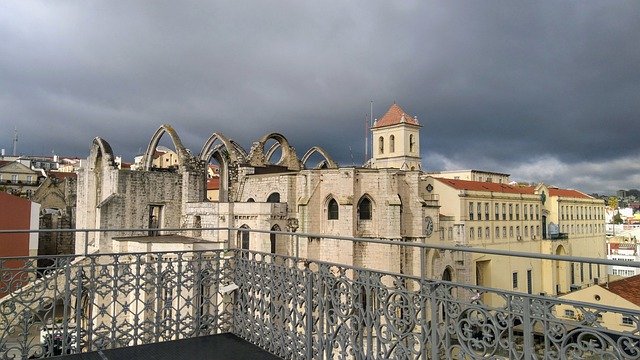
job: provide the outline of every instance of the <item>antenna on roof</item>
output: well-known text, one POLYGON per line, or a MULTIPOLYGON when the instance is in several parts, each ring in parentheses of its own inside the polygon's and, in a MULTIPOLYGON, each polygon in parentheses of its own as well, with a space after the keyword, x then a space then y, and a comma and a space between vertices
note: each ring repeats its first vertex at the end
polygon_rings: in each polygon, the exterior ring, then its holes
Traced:
POLYGON ((369 144, 368 146, 369 133, 368 135, 369 127, 369 118, 368 120, 366 115, 365 114, 364 121, 364 126, 365 144, 364 163, 365 163, 365 165, 369 158, 368 152, 369 144))
POLYGON ((17 148, 18 136, 17 127, 14 127, 14 131, 13 146, 13 156, 16 156, 17 148))

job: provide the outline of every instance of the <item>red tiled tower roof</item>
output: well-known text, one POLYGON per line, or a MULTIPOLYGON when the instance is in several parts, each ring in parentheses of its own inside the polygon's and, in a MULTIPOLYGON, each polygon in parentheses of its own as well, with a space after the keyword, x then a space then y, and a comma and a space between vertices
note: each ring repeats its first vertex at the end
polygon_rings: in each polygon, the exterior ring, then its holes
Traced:
POLYGON ((373 127, 374 128, 378 128, 386 126, 396 125, 404 122, 411 125, 419 126, 418 122, 414 118, 414 117, 408 114, 398 105, 394 102, 383 117, 377 120, 373 127))

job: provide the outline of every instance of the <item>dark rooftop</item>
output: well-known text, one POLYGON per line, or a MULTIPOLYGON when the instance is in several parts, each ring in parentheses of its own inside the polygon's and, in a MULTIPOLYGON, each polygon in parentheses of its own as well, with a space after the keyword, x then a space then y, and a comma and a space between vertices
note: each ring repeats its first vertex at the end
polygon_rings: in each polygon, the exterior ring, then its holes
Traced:
POLYGON ((221 359, 258 359, 281 359, 230 333, 207 336, 128 347, 105 350, 65 356, 61 358, 67 360, 108 360, 151 359, 155 360, 194 359, 208 359, 212 360, 221 359))

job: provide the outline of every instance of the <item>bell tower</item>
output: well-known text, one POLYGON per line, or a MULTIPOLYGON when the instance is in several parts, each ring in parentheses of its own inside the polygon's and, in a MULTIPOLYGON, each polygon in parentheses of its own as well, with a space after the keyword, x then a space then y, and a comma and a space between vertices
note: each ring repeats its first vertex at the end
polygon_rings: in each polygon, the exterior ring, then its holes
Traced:
POLYGON ((401 107, 394 102, 383 117, 375 121, 371 129, 373 140, 373 158, 371 163, 373 168, 395 168, 403 170, 421 170, 421 162, 419 133, 421 126, 418 121, 417 117, 413 117, 405 112, 401 107))

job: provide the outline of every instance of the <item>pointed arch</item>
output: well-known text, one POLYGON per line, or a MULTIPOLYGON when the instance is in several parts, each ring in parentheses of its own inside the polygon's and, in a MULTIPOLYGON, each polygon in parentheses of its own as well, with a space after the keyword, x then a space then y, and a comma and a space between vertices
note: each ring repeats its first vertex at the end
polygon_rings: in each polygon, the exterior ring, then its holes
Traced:
MULTIPOLYGON (((278 235, 272 232, 271 234, 270 232, 270 253, 274 254, 277 253, 279 242, 278 235)), ((277 224, 275 224, 271 227, 271 231, 281 231, 281 227, 277 224)))
POLYGON ((264 149, 265 143, 269 140, 274 140, 279 143, 282 150, 282 155, 280 160, 276 165, 287 167, 290 170, 300 170, 301 166, 293 147, 291 147, 287 139, 282 134, 276 133, 269 133, 253 144, 252 148, 248 156, 250 164, 254 166, 264 166, 267 164, 267 160, 264 149))
POLYGON ((206 141, 199 155, 200 160, 204 160, 206 163, 210 160, 214 152, 224 147, 229 156, 229 160, 234 163, 239 161, 238 153, 237 149, 241 147, 236 143, 231 140, 222 134, 214 132, 210 136, 206 141), (222 146, 213 146, 219 141, 222 146))
POLYGON ((314 146, 308 150, 304 155, 302 158, 301 162, 303 167, 307 169, 306 164, 309 158, 315 153, 317 153, 324 157, 324 158, 326 162, 326 167, 332 169, 338 168, 337 164, 329 155, 324 149, 318 146, 314 146))
POLYGON ((357 204, 357 208, 358 220, 372 220, 373 216, 373 208, 374 202, 369 194, 366 193, 360 197, 357 204))
POLYGON ((179 169, 183 171, 186 164, 191 156, 182 143, 177 133, 170 124, 163 124, 156 131, 152 137, 144 156, 142 166, 143 170, 148 171, 151 169, 151 165, 153 161, 153 155, 158 145, 159 141, 166 132, 170 136, 176 151, 178 158, 179 169))
POLYGON ((329 195, 325 200, 325 206, 327 210, 326 220, 338 220, 339 218, 339 205, 337 201, 333 195, 329 195))
MULTIPOLYGON (((281 144, 278 142, 277 142, 273 144, 266 153, 265 156, 265 161, 270 163, 271 159, 277 150, 281 148, 281 144)), ((281 157, 278 161, 279 163, 282 159, 282 155, 281 157)))
POLYGON ((224 202, 229 201, 229 167, 240 162, 244 162, 246 153, 242 147, 222 134, 214 132, 210 136, 205 142, 198 158, 208 164, 212 157, 220 164, 220 178, 219 201, 224 202))
POLYGON ((249 250, 250 248, 250 227, 246 224, 242 224, 237 232, 237 236, 238 248, 244 250, 249 250))
POLYGON ((95 170, 99 165, 105 165, 109 167, 116 168, 115 159, 112 149, 109 143, 105 140, 99 137, 95 137, 92 142, 89 159, 90 167, 91 170, 95 170), (102 164, 98 163, 102 162, 102 164))

